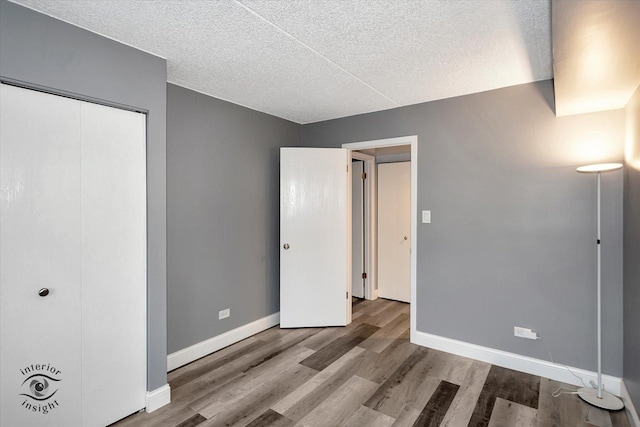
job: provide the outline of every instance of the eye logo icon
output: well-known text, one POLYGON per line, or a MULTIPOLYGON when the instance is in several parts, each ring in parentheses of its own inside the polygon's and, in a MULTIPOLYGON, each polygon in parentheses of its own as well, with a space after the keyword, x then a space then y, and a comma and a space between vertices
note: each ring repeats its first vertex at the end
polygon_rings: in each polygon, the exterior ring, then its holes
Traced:
POLYGON ((58 390, 54 387, 52 385, 61 380, 42 374, 34 374, 25 379, 22 384, 23 386, 28 382, 29 392, 19 394, 37 401, 43 401, 52 397, 58 390))
POLYGON ((24 396, 23 400, 20 406, 24 409, 30 412, 45 415, 49 414, 58 408, 62 402, 59 403, 60 396, 53 397, 59 389, 59 383, 62 379, 62 372, 50 363, 44 364, 34 363, 19 369, 22 381, 18 393, 19 396, 24 396))

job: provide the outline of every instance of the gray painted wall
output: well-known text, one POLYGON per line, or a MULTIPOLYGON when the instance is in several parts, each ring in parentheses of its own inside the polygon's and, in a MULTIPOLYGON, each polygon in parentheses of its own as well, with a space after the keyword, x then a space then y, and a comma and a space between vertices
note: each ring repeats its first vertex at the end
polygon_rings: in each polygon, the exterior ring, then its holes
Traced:
MULTIPOLYGON (((338 147, 343 143, 418 134, 418 209, 432 210, 432 224, 419 224, 417 248, 417 330, 545 360, 551 351, 555 362, 596 371, 596 319, 595 176, 575 173, 576 166, 597 161, 622 160, 625 121, 624 110, 557 118, 553 111, 553 85, 551 80, 303 126, 302 143, 306 146, 338 147), (543 338, 537 342, 513 337, 513 325, 532 328, 543 338), (592 142, 596 135, 605 145, 592 142)), ((603 309, 604 371, 610 375, 622 376, 622 172, 603 175, 603 309)))
POLYGON ((627 127, 629 131, 627 135, 628 148, 624 176, 624 373, 625 383, 636 408, 640 410, 640 86, 627 106, 627 127))
POLYGON ((204 95, 169 83, 168 87, 167 158, 168 246, 168 352, 172 353, 279 311, 279 147, 299 144, 301 126, 291 122, 204 95), (218 311, 228 308, 232 311, 230 318, 218 320, 218 311))
POLYGON ((0 0, 0 77, 71 94, 83 99, 91 99, 138 108, 147 112, 148 263, 148 389, 153 390, 166 384, 166 135, 166 61, 18 5, 0 0))

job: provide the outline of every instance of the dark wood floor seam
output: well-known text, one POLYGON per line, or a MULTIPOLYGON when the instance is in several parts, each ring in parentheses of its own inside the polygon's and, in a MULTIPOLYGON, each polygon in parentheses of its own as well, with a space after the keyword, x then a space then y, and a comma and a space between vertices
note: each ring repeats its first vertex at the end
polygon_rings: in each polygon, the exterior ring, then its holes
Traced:
POLYGON ((479 427, 488 426, 494 407, 497 398, 500 398, 537 409, 538 405, 540 390, 540 377, 536 377, 532 375, 496 366, 492 366, 486 380, 477 402, 469 425, 479 427))
POLYGON ((195 414, 195 415, 184 421, 176 425, 178 426, 175 427, 194 427, 200 424, 205 421, 206 421, 206 418, 199 414, 195 414))
POLYGON ((289 419, 283 415, 271 409, 268 409, 262 414, 257 418, 247 425, 247 427, 262 427, 266 426, 275 427, 286 427, 295 425, 294 421, 289 419))
POLYGON ((441 381, 431 398, 423 409, 412 427, 438 427, 444 418, 460 386, 445 381, 441 381))
POLYGON ((336 339, 328 344, 306 359, 301 362, 302 365, 321 371, 334 362, 353 348, 377 331, 379 327, 366 324, 361 324, 351 333, 336 339))

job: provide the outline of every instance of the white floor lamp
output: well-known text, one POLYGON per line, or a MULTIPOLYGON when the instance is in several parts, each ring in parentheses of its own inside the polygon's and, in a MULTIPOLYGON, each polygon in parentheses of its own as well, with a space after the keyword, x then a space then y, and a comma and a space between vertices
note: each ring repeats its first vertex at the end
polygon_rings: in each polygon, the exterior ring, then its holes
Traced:
POLYGON ((577 172, 584 173, 597 173, 597 345, 598 349, 597 360, 598 367, 597 378, 597 389, 587 387, 578 389, 578 395, 585 401, 595 406, 609 410, 619 410, 624 408, 624 403, 617 397, 610 393, 604 391, 602 381, 601 351, 602 347, 601 340, 601 173, 613 171, 620 169, 624 166, 619 163, 608 163, 584 166, 577 168, 577 172))

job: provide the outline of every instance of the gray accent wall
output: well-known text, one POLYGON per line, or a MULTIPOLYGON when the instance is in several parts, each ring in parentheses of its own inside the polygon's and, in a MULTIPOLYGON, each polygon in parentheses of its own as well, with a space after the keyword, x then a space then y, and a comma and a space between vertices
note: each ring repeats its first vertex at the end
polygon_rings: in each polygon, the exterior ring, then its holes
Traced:
POLYGON ((272 314, 279 312, 279 147, 299 145, 300 125, 189 90, 169 83, 167 92, 168 100, 167 145, 168 250, 168 352, 172 353, 272 314), (230 318, 218 320, 218 311, 230 308, 230 318))
POLYGON ((627 117, 627 143, 624 177, 624 375, 625 383, 636 408, 640 410, 640 86, 626 107, 627 117))
POLYGON ((154 390, 166 384, 166 136, 166 61, 162 59, 5 0, 0 0, 0 78, 80 98, 147 111, 148 279, 148 390, 154 390))
MULTIPOLYGON (((417 261, 417 327, 419 331, 541 359, 555 362, 596 371, 596 177, 574 172, 577 165, 622 159, 626 113, 620 110, 558 118, 554 114, 552 80, 540 82, 302 126, 302 145, 336 147, 344 143, 412 135, 418 135, 418 210, 432 210, 432 224, 418 224, 417 261), (513 326, 533 328, 542 339, 534 341, 513 337, 513 326)), ((604 373, 622 377, 622 327, 623 285, 622 220, 623 175, 621 171, 603 175, 603 307, 604 373)))

